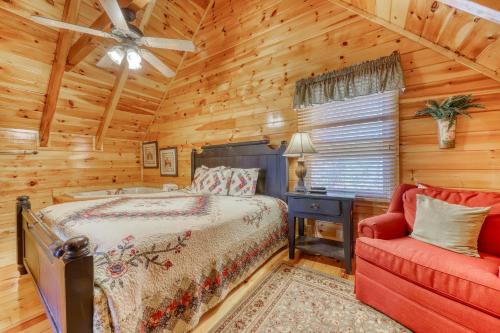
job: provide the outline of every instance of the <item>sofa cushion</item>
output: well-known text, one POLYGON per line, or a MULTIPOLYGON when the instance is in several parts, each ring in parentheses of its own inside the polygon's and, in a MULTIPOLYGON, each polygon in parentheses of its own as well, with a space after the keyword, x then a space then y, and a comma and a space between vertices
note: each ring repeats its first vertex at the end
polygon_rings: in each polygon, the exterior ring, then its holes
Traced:
POLYGON ((406 191, 403 195, 403 202, 405 219, 407 223, 408 231, 412 231, 416 213, 416 198, 417 194, 424 195, 450 203, 472 207, 484 207, 491 206, 490 212, 485 220, 480 233, 478 241, 478 248, 480 252, 486 252, 500 257, 500 193, 487 192, 464 191, 430 187, 432 188, 416 188, 406 191))
POLYGON ((356 243, 356 254, 363 259, 396 275, 441 295, 475 308, 500 318, 500 283, 499 272, 500 258, 488 254, 484 259, 465 256, 407 237, 389 240, 375 239, 360 237, 356 243))

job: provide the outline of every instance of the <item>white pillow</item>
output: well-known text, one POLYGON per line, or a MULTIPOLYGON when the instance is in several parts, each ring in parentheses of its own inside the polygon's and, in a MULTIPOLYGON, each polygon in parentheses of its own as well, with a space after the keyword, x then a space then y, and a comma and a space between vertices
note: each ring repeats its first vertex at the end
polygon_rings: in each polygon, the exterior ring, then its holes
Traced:
POLYGON ((229 195, 234 196, 251 196, 255 195, 256 191, 259 169, 257 168, 246 169, 236 168, 232 168, 232 173, 231 180, 229 186, 229 195))

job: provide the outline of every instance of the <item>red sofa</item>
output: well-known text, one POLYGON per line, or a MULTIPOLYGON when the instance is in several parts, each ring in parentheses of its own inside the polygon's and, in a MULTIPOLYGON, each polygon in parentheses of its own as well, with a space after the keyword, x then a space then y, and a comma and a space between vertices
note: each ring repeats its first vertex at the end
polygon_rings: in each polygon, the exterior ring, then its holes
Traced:
POLYGON ((500 193, 461 191, 430 187, 426 188, 417 188, 412 185, 403 184, 398 187, 393 196, 387 213, 360 221, 358 228, 360 237, 356 240, 356 255, 355 292, 358 299, 386 314, 415 332, 500 332, 500 193), (493 206, 483 226, 477 243, 481 258, 470 257, 440 248, 408 237, 413 225, 415 217, 416 194, 422 194, 452 203, 473 207, 482 206, 493 206))

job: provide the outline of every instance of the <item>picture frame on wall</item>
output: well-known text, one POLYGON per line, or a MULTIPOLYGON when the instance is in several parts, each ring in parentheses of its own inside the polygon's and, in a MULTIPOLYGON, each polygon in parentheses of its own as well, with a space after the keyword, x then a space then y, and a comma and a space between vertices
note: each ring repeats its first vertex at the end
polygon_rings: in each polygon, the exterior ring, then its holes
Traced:
POLYGON ((158 145, 156 141, 153 141, 149 142, 143 142, 142 146, 143 158, 143 168, 158 168, 159 165, 158 160, 158 145))
POLYGON ((174 177, 178 176, 178 168, 177 151, 177 147, 166 147, 168 148, 163 148, 159 150, 160 172, 160 176, 174 176, 174 177))

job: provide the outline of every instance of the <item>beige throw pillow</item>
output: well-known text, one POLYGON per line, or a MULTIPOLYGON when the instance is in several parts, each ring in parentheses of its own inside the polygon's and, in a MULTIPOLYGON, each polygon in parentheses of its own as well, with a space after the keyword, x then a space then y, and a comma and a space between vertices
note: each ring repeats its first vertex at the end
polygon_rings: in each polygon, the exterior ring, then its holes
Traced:
POLYGON ((410 237, 425 242, 459 253, 470 256, 479 257, 477 246, 478 237, 483 223, 491 207, 468 207, 449 203, 423 195, 417 195, 416 217, 412 232, 410 237))

